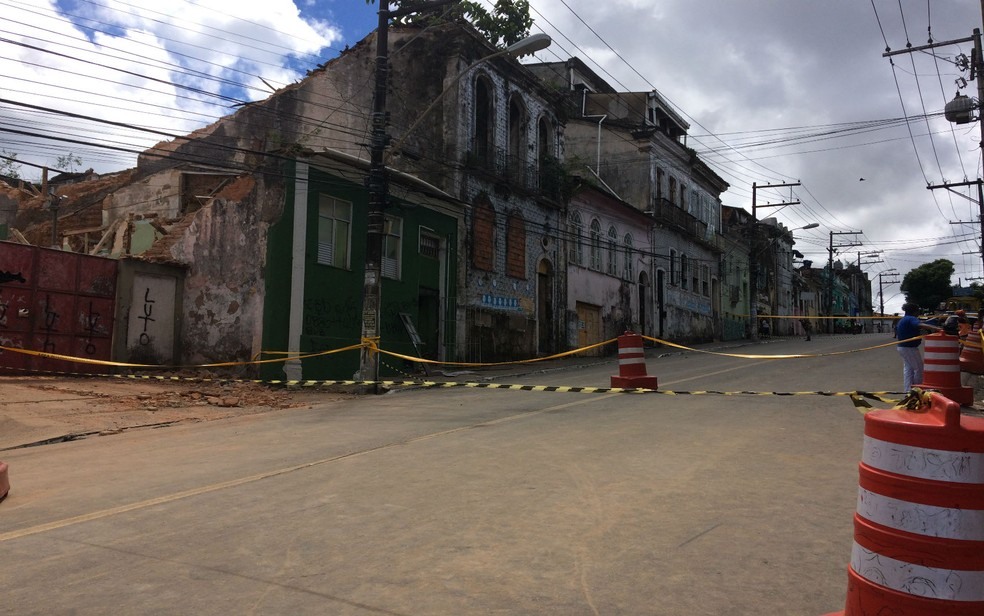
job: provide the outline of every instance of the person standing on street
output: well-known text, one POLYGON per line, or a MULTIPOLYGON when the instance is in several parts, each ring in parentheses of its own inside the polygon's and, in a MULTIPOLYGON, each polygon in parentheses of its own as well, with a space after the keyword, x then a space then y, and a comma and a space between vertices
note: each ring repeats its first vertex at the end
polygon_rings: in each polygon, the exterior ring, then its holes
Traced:
POLYGON ((810 341, 812 336, 812 329, 813 331, 812 322, 808 319, 801 319, 801 323, 803 328, 805 332, 805 341, 810 341))
POLYGON ((909 392, 915 384, 921 383, 923 379, 923 362, 919 347, 922 341, 919 337, 923 331, 938 332, 942 328, 921 322, 918 317, 920 309, 916 303, 906 302, 902 308, 905 314, 898 322, 896 326, 897 349, 903 361, 903 371, 904 391, 909 392))

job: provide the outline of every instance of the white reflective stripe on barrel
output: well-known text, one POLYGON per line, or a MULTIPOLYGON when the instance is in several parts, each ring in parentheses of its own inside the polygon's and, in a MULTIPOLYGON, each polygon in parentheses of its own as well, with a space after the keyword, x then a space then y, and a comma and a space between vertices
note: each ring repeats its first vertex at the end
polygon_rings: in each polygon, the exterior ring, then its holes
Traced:
POLYGON ((636 358, 619 358, 619 365, 632 364, 645 364, 645 357, 638 357, 636 358))
POLYGON ((950 539, 978 541, 984 541, 984 510, 946 508, 900 500, 859 488, 856 511, 860 517, 883 526, 920 535, 950 539))
POLYGON ((969 571, 933 568, 897 560, 871 551, 855 542, 852 549, 851 568, 859 575, 877 585, 899 592, 922 597, 954 601, 984 601, 984 571, 969 571))
POLYGON ((643 347, 619 347, 619 354, 643 354, 644 352, 643 347))
POLYGON ((960 367, 959 363, 953 363, 951 364, 924 364, 924 372, 960 372, 960 367))
POLYGON ((871 467, 881 470, 911 477, 960 483, 984 484, 984 454, 931 449, 886 442, 865 435, 861 462, 871 467))

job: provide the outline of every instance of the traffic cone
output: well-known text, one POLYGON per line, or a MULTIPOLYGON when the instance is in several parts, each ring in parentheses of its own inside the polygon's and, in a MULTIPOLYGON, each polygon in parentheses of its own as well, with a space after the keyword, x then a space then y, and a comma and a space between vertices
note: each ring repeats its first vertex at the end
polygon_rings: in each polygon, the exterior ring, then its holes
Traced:
POLYGON ((636 388, 657 389, 657 377, 647 375, 643 345, 643 338, 639 335, 628 331, 618 337, 619 376, 611 376, 611 388, 636 388))
POLYGON ((984 352, 982 352, 982 339, 980 331, 974 331, 969 334, 964 342, 959 359, 961 371, 973 374, 984 375, 984 352))
POLYGON ((865 616, 885 614, 909 616, 979 616, 984 614, 984 418, 962 416, 959 404, 933 392, 928 407, 914 411, 898 408, 879 410, 866 414, 857 506, 854 521, 855 534, 849 570, 845 611, 827 616, 865 616))
POLYGON ((924 378, 923 383, 913 385, 918 388, 938 391, 946 397, 964 406, 972 406, 974 401, 974 391, 972 387, 965 387, 961 385, 958 337, 941 333, 935 333, 925 336, 924 371, 924 378))
POLYGON ((0 461, 0 503, 5 499, 9 492, 10 488, 8 473, 8 464, 4 462, 0 461))

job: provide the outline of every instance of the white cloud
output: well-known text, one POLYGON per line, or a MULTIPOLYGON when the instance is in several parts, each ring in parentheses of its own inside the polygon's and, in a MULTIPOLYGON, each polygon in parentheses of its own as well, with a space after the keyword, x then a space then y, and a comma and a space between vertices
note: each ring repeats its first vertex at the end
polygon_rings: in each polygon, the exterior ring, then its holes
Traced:
MULTIPOLYGON (((726 204, 751 209, 751 184, 802 180, 804 187, 794 193, 804 204, 783 209, 777 216, 792 228, 816 221, 823 228, 796 233, 806 240, 798 248, 826 261, 829 231, 863 230, 868 246, 886 248, 886 263, 871 267, 873 273, 892 266, 903 272, 938 255, 952 258, 961 277, 982 275, 980 256, 959 254, 980 249, 976 241, 934 248, 935 238, 966 234, 968 227, 949 224, 955 220, 976 220, 976 205, 941 191, 930 192, 925 185, 980 177, 979 123, 955 129, 941 118, 911 123, 919 160, 905 124, 852 134, 837 133, 846 123, 939 113, 956 92, 954 81, 961 74, 949 60, 960 51, 969 55, 971 44, 937 49, 936 56, 920 53, 895 57, 898 91, 891 62, 881 56, 887 45, 895 49, 926 44, 930 17, 934 41, 967 38, 981 18, 980 4, 966 0, 928 5, 924 0, 902 0, 909 37, 903 27, 898 0, 874 0, 877 16, 870 3, 754 0, 682 0, 593 2, 586 0, 531 0, 536 24, 558 43, 540 56, 547 60, 578 55, 607 79, 606 72, 630 89, 648 89, 651 84, 672 101, 692 124, 690 142, 733 187, 723 196, 726 204), (812 126, 813 141, 792 145, 788 142, 754 148, 740 146, 746 142, 782 139, 786 132, 766 130, 812 126), (894 240, 921 239, 921 250, 888 252, 894 240), (739 149, 731 151, 709 132, 739 149), (610 52, 598 35, 619 53, 610 52)), ((773 203, 789 194, 773 192, 773 203)))
MULTIPOLYGON (((305 70, 323 61, 319 53, 338 39, 338 29, 325 21, 305 18, 290 0, 240 0, 233 15, 227 2, 216 1, 105 0, 99 3, 78 3, 69 15, 60 14, 49 0, 25 0, 5 10, 5 42, 0 43, 0 87, 6 99, 156 129, 166 133, 184 134, 228 113, 234 100, 263 98, 271 93, 264 81, 278 87, 299 79, 305 70)), ((17 152, 20 160, 53 166, 58 156, 70 151, 81 157, 84 165, 105 171, 133 166, 135 155, 85 144, 90 142, 138 151, 164 138, 158 135, 32 111, 16 105, 0 104, 0 126, 59 137, 85 143, 58 142, 0 131, 4 149, 17 152)), ((28 178, 37 173, 24 169, 28 178)))

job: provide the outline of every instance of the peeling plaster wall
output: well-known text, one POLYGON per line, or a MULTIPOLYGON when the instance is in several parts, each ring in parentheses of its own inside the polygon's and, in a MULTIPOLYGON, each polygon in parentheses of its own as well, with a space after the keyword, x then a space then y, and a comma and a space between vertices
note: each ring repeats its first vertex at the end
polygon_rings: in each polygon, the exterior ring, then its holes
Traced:
POLYGON ((237 181, 239 189, 248 184, 250 191, 240 199, 225 198, 221 195, 236 196, 225 191, 175 229, 179 236, 168 238, 166 257, 189 266, 183 289, 182 356, 185 363, 204 363, 248 360, 261 349, 266 244, 269 224, 258 216, 269 200, 283 199, 283 194, 275 190, 270 193, 257 187, 253 177, 237 181))
POLYGON ((628 330, 650 335, 654 334, 651 307, 647 316, 647 331, 642 331, 639 309, 639 273, 651 271, 652 261, 649 252, 649 223, 641 223, 638 214, 630 216, 623 206, 594 192, 585 192, 573 197, 569 207, 571 213, 576 212, 581 216, 582 251, 583 259, 581 264, 570 263, 568 267, 567 327, 569 343, 573 348, 578 344, 579 318, 577 311, 578 302, 601 307, 602 339, 614 338, 628 330), (601 228, 601 271, 592 269, 590 231, 591 221, 597 219, 601 228), (608 274, 608 229, 616 228, 616 275, 608 274), (623 241, 626 234, 631 234, 634 253, 631 258, 632 268, 631 276, 624 276, 625 255, 623 241))
POLYGON ((180 200, 181 172, 176 169, 169 169, 120 188, 106 198, 103 204, 103 228, 108 228, 113 222, 135 212, 143 215, 155 214, 164 219, 173 219, 180 216, 180 200))
POLYGON ((689 283, 687 290, 669 280, 669 258, 671 249, 676 251, 678 279, 679 278, 680 256, 685 254, 694 265, 708 265, 710 269, 709 288, 713 288, 719 273, 719 255, 669 230, 660 228, 656 232, 655 241, 658 261, 667 271, 664 335, 671 340, 708 341, 717 337, 712 298, 694 290, 689 283))
MULTIPOLYGON (((544 257, 554 264, 559 263, 557 230, 563 228, 561 209, 538 200, 535 195, 511 188, 500 179, 475 173, 461 175, 461 185, 446 188, 460 190, 459 198, 471 204, 480 193, 487 196, 496 213, 496 235, 493 272, 484 272, 468 267, 464 301, 472 315, 467 337, 485 351, 492 348, 491 358, 530 357, 538 353, 537 322, 537 266, 544 257), (506 237, 508 215, 511 211, 519 212, 525 221, 526 234, 525 253, 525 280, 505 275, 508 249, 506 237), (506 312, 500 306, 503 302, 512 307, 506 312), (524 319, 523 330, 518 329, 524 319)), ((450 124, 458 158, 471 149, 475 84, 479 74, 490 84, 494 111, 492 119, 494 146, 501 151, 508 151, 508 109, 510 102, 518 102, 524 110, 526 120, 522 134, 528 166, 535 170, 538 118, 547 117, 554 128, 559 124, 549 104, 525 85, 485 66, 480 66, 459 81, 457 92, 457 118, 450 124)), ((554 269, 552 306, 566 305, 568 295, 565 270, 554 269)), ((569 343, 563 318, 554 318, 552 338, 562 346, 569 343)), ((560 139, 556 128, 550 143, 553 154, 560 139)), ((471 210, 465 218, 469 236, 472 232, 471 210)))

